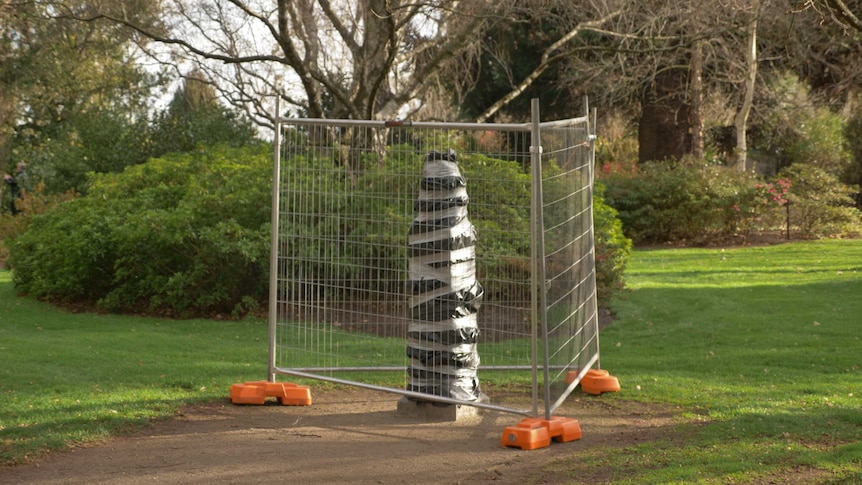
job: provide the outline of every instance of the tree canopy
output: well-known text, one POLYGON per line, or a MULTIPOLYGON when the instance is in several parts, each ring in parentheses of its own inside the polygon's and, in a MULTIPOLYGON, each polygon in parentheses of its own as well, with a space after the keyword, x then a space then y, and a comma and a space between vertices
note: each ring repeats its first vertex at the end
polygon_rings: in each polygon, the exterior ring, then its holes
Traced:
MULTIPOLYGON (((133 118, 145 109, 151 95, 150 89, 159 83, 158 74, 145 71, 134 59, 138 53, 131 42, 134 33, 110 24, 86 24, 69 19, 50 18, 55 8, 50 2, 10 1, 0 3, 0 167, 10 166, 18 162, 54 156, 57 141, 63 140, 67 146, 75 143, 75 129, 69 128, 97 111, 119 110, 133 118)), ((150 13, 142 4, 138 12, 132 11, 143 24, 150 13)), ((69 2, 67 8, 82 11, 87 9, 86 2, 69 2)))
MULTIPOLYGON (((704 153, 704 143, 717 141, 736 163, 763 138, 745 139, 783 108, 781 94, 772 91, 773 81, 790 73, 809 86, 812 100, 835 111, 852 112, 862 79, 858 0, 724 2, 607 0, 596 2, 441 0, 414 1, 394 0, 290 0, 142 1, 127 3, 60 0, 48 3, 22 0, 0 5, 4 89, 0 95, 0 163, 9 161, 26 146, 30 160, 52 142, 73 145, 84 129, 70 129, 75 118, 94 126, 104 123, 93 118, 138 121, 161 74, 188 78, 208 88, 221 105, 233 107, 220 115, 243 116, 262 127, 272 127, 274 94, 281 97, 287 113, 300 116, 365 119, 527 119, 528 98, 540 97, 548 117, 563 117, 578 113, 584 94, 604 113, 618 112, 640 130, 641 161, 704 153)), ((153 142, 115 135, 130 147, 153 142)), ((160 120, 177 119, 164 113, 160 120)))

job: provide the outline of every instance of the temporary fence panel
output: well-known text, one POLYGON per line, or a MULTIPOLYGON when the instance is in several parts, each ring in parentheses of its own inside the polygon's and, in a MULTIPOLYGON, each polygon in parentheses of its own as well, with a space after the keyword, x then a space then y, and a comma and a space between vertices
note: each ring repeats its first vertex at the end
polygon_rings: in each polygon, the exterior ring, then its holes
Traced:
POLYGON ((598 358, 598 332, 592 223, 592 136, 590 116, 541 124, 535 107, 533 123, 501 124, 386 122, 281 118, 277 124, 273 201, 273 238, 270 315, 270 380, 280 373, 400 393, 411 399, 460 403, 535 416, 541 399, 546 416, 554 412, 598 358), (532 410, 512 409, 486 401, 481 376, 503 371, 532 388, 532 410))

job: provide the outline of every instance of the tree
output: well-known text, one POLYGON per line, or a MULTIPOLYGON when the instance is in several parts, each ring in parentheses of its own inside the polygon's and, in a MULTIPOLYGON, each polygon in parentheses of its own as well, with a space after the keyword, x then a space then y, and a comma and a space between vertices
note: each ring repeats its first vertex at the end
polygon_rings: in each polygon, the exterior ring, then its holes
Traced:
POLYGON ((706 117, 716 118, 720 113, 704 113, 704 104, 721 105, 726 112, 732 112, 736 148, 729 162, 745 168, 746 138, 749 117, 757 80, 757 25, 761 13, 759 0, 754 2, 731 2, 712 4, 700 2, 686 2, 678 7, 676 12, 659 12, 658 18, 653 20, 666 38, 652 56, 655 67, 652 73, 648 73, 644 84, 639 123, 639 162, 669 158, 679 159, 690 154, 699 159, 704 154, 706 117))
POLYGON ((607 11, 602 9, 582 12, 588 19, 581 19, 574 26, 562 19, 570 16, 563 8, 552 8, 550 12, 523 8, 513 10, 513 20, 486 33, 479 49, 462 52, 460 60, 447 75, 450 80, 447 85, 455 94, 454 104, 460 108, 460 113, 481 123, 499 114, 509 119, 514 111, 524 115, 530 113, 530 99, 538 98, 542 101, 543 113, 548 117, 569 117, 579 109, 586 91, 582 89, 561 89, 557 82, 561 78, 566 58, 590 45, 578 39, 596 31, 611 20, 622 15, 620 10, 607 11))
POLYGON ((759 8, 760 4, 759 0, 753 0, 750 6, 751 14, 746 26, 745 71, 744 91, 743 100, 737 111, 734 121, 736 138, 736 148, 733 163, 739 171, 746 171, 747 167, 747 154, 748 150, 747 139, 748 120, 752 106, 757 76, 757 38, 758 20, 760 15, 759 8))
MULTIPOLYGON (((128 32, 109 25, 84 24, 66 19, 50 18, 56 7, 48 2, 22 1, 0 4, 0 133, 0 168, 22 161, 30 164, 29 171, 35 178, 58 177, 54 161, 79 147, 82 135, 101 113, 112 112, 111 116, 131 125, 145 115, 151 87, 158 85, 159 77, 144 71, 134 60, 136 54, 128 32)), ((147 2, 137 2, 123 7, 141 23, 146 23, 152 12, 147 2)), ((71 0, 65 7, 73 11, 82 12, 88 10, 87 1, 71 0)))
MULTIPOLYGON (((121 12, 95 9, 84 13, 63 11, 63 16, 100 24, 119 25, 157 43, 148 54, 185 72, 191 64, 206 73, 220 97, 243 109, 260 126, 271 126, 272 113, 267 100, 277 91, 293 114, 314 117, 389 119, 428 111, 430 100, 452 98, 456 107, 469 107, 470 117, 486 119, 509 105, 513 111, 526 104, 519 101, 537 93, 565 106, 589 93, 592 105, 612 109, 622 105, 640 120, 642 160, 701 154, 707 127, 731 127, 731 145, 742 144, 751 124, 759 121, 759 103, 768 98, 763 80, 790 67, 811 83, 815 89, 831 90, 830 99, 844 98, 858 79, 860 42, 837 41, 839 28, 824 28, 808 8, 789 9, 784 1, 759 0, 760 16, 748 1, 732 0, 727 2, 604 0, 600 2, 525 2, 362 0, 352 4, 343 0, 279 0, 272 5, 256 0, 221 0, 205 3, 182 0, 162 1, 162 22, 147 26, 121 12), (746 52, 761 54, 746 61, 746 52)), ((813 1, 798 5, 824 5, 813 1)))
POLYGON ((167 108, 156 115, 153 120, 152 152, 148 156, 157 157, 170 152, 189 152, 200 146, 210 146, 221 144, 237 147, 255 143, 256 134, 252 123, 237 111, 224 106, 219 100, 215 90, 202 72, 194 71, 186 76, 182 84, 174 94, 167 108))
POLYGON ((516 10, 515 22, 502 25, 484 37, 481 51, 462 54, 464 68, 449 77, 462 80, 454 89, 457 106, 481 120, 501 111, 504 117, 524 118, 526 97, 542 97, 551 111, 570 116, 587 93, 592 105, 611 107, 626 106, 630 115, 639 118, 640 157, 642 161, 675 158, 691 153, 699 157, 704 152, 704 99, 722 90, 732 94, 743 63, 734 61, 734 55, 743 58, 741 13, 733 4, 704 4, 700 2, 643 2, 627 0, 610 0, 596 3, 578 2, 561 3, 548 10, 516 10))
POLYGON ((272 126, 271 114, 264 100, 276 92, 296 111, 314 117, 393 118, 407 110, 420 108, 423 95, 437 83, 441 67, 450 62, 457 53, 469 47, 481 33, 505 18, 506 4, 479 0, 442 0, 413 2, 401 0, 362 0, 355 2, 324 0, 279 0, 274 4, 249 0, 219 0, 212 2, 162 1, 162 23, 154 27, 115 11, 98 8, 85 14, 64 8, 60 15, 99 25, 120 25, 159 44, 163 49, 147 49, 152 56, 166 63, 194 65, 215 81, 214 85, 234 106, 240 106, 261 126, 272 126))
POLYGON ((764 120, 764 112, 774 96, 769 91, 769 80, 791 69, 815 88, 830 104, 850 99, 854 86, 859 86, 860 47, 834 26, 825 29, 812 11, 788 9, 785 2, 650 2, 611 0, 596 3, 566 2, 540 12, 525 10, 484 37, 481 51, 462 54, 464 69, 449 76, 462 82, 454 91, 455 105, 480 119, 497 112, 505 119, 523 119, 528 113, 525 98, 541 96, 545 112, 573 113, 585 93, 601 111, 622 110, 638 121, 641 161, 703 155, 709 133, 726 132, 727 161, 742 169, 751 164, 741 159, 752 147, 748 133, 764 120))

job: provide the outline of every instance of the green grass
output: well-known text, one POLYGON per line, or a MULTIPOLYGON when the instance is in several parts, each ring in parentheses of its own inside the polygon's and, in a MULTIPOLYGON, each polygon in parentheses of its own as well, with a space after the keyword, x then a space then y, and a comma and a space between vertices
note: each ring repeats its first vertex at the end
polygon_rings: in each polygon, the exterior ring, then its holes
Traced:
POLYGON ((627 274, 629 290, 614 302, 617 321, 602 333, 602 366, 621 379, 622 391, 602 398, 664 403, 679 409, 682 442, 650 443, 571 464, 576 482, 576 471, 608 466, 619 471, 617 483, 743 483, 767 476, 792 477, 804 469, 809 483, 862 483, 862 341, 862 241, 824 241, 739 249, 691 249, 636 251, 627 274))
MULTIPOLYGON (((612 304, 618 320, 602 332, 602 366, 620 379, 622 391, 595 397, 612 406, 617 401, 653 403, 673 411, 678 421, 668 438, 632 446, 590 446, 537 472, 537 477, 555 483, 590 483, 585 477, 603 477, 617 483, 862 483, 862 341, 862 241, 823 241, 756 248, 635 251, 628 273, 629 289, 612 304)), ((169 320, 137 317, 70 313, 14 294, 8 272, 0 272, 0 462, 12 463, 75 443, 93 441, 146 424, 151 419, 171 416, 183 404, 226 398, 231 383, 265 378, 267 329, 264 321, 169 320)))
POLYGON ((262 321, 242 321, 174 320, 112 315, 75 314, 29 299, 15 296, 11 282, 11 273, 0 270, 0 463, 15 463, 47 451, 65 448, 70 444, 96 441, 115 433, 128 431, 153 419, 174 415, 178 408, 188 403, 227 398, 232 383, 267 378, 267 324, 262 321))

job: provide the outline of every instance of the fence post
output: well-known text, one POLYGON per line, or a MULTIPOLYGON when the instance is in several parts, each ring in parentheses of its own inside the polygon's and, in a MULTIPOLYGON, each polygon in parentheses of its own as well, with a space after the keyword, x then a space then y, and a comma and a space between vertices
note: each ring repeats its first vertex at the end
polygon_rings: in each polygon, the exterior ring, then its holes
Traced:
POLYGON ((271 218, 269 283, 268 322, 269 347, 268 352, 268 370, 267 381, 276 383, 276 340, 277 318, 277 291, 279 224, 280 196, 280 167, 281 153, 280 95, 277 93, 275 105, 273 151, 273 177, 271 218))

